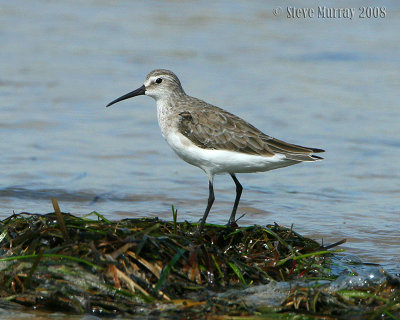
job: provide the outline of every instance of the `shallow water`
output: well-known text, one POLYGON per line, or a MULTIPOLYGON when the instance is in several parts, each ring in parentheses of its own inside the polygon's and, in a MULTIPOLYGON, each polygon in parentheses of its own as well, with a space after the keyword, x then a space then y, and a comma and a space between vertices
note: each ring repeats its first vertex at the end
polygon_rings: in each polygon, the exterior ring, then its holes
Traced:
MULTIPOLYGON (((227 1, 211 2, 195 8, 193 2, 155 1, 143 3, 98 1, 11 1, 0 4, 0 104, 1 108, 0 217, 6 217, 14 211, 52 212, 50 197, 57 197, 62 210, 79 215, 95 210, 109 218, 117 219, 136 216, 156 216, 171 219, 171 204, 178 208, 178 219, 196 221, 202 216, 208 194, 207 179, 203 172, 182 162, 169 148, 161 136, 156 119, 155 103, 149 97, 139 97, 106 109, 107 102, 140 86, 149 71, 156 68, 169 68, 178 74, 187 93, 236 113, 271 135, 293 143, 326 149, 324 162, 302 164, 266 173, 238 175, 244 190, 238 214, 247 213, 240 221, 240 225, 278 223, 287 226, 293 225, 298 232, 326 243, 348 238, 345 248, 367 261, 380 263, 397 273, 400 269, 400 212, 399 205, 400 183, 399 69, 400 65, 400 3, 386 0, 387 17, 382 19, 289 19, 284 16, 274 17, 271 10, 283 2, 265 4, 264 0, 238 4, 227 1)), ((229 176, 217 176, 215 182, 216 201, 208 222, 226 223, 235 195, 235 187, 229 176)), ((326 1, 325 5, 347 7, 346 2, 326 1)), ((357 8, 365 2, 356 0, 352 5, 357 8)), ((316 6, 310 0, 307 7, 316 6)))

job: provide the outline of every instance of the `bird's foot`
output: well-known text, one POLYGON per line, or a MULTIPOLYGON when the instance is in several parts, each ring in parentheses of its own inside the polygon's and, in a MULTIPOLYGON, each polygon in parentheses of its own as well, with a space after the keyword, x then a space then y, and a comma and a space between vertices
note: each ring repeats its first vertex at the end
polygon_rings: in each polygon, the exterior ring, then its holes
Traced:
POLYGON ((236 228, 234 229, 238 228, 237 220, 238 222, 243 216, 244 218, 245 214, 246 213, 242 214, 239 218, 235 220, 236 219, 229 219, 228 223, 225 225, 230 228, 236 228))
POLYGON ((226 225, 227 228, 234 229, 238 228, 238 223, 237 225, 236 221, 228 221, 228 223, 226 225))
POLYGON ((198 223, 199 223, 199 227, 198 225, 197 229, 194 234, 193 234, 195 238, 201 237, 200 236, 204 228, 204 226, 203 219, 200 219, 198 223))

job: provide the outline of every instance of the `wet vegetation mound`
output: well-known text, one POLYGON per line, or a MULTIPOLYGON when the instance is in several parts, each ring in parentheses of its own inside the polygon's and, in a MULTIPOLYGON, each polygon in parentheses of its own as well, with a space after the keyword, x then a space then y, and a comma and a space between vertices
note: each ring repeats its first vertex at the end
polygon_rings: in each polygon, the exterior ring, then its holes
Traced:
POLYGON ((200 235, 196 235, 197 225, 186 222, 177 222, 175 210, 172 222, 156 219, 124 219, 120 221, 110 221, 95 212, 83 217, 77 217, 60 211, 55 201, 55 212, 43 215, 26 213, 14 214, 0 223, 0 296, 2 308, 11 308, 17 304, 36 309, 105 316, 146 316, 208 318, 222 317, 287 318, 301 314, 308 317, 328 315, 334 318, 353 316, 359 318, 379 316, 396 319, 400 313, 400 284, 398 279, 387 274, 376 266, 373 272, 376 281, 371 281, 371 272, 363 276, 364 269, 358 273, 350 266, 342 266, 334 261, 333 248, 344 241, 324 247, 290 229, 275 225, 234 228, 208 224, 200 235), (337 274, 332 271, 336 264, 337 274))

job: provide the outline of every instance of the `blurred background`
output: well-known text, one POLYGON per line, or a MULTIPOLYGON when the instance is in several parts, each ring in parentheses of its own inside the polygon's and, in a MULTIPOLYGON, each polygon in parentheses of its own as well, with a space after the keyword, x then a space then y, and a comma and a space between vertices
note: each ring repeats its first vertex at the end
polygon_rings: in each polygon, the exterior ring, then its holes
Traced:
MULTIPOLYGON (((244 189, 237 216, 246 213, 239 223, 243 225, 277 223, 289 227, 293 224, 296 231, 326 244, 346 238, 347 253, 360 256, 364 261, 380 263, 388 269, 399 273, 400 231, 400 109, 399 105, 400 65, 400 2, 394 1, 318 1, 319 6, 355 8, 354 19, 287 18, 288 6, 300 6, 296 1, 204 1, 200 3, 192 1, 43 1, 16 0, 0 3, 0 148, 0 219, 19 212, 44 213, 53 211, 50 199, 56 196, 63 211, 82 216, 94 210, 111 219, 150 216, 171 219, 171 205, 178 209, 178 220, 198 221, 203 214, 208 195, 207 178, 202 171, 185 163, 176 156, 163 139, 157 124, 155 103, 150 97, 139 97, 105 109, 108 102, 142 85, 146 74, 157 67, 171 69, 179 76, 186 92, 241 116, 269 135, 297 144, 326 149, 324 162, 303 164, 265 173, 238 175, 244 189), (384 18, 359 18, 361 6, 386 7, 384 18), (282 9, 276 16, 272 11, 278 7, 282 9)), ((229 176, 217 176, 215 180, 216 200, 208 221, 226 224, 235 198, 235 186, 229 176)), ((316 8, 316 1, 302 1, 301 7, 316 8)))

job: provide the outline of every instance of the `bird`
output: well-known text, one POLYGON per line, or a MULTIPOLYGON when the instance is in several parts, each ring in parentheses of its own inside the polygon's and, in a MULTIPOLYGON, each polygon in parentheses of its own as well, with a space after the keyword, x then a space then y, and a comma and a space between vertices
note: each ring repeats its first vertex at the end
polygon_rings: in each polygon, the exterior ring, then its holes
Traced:
POLYGON ((213 183, 215 174, 229 174, 236 185, 236 196, 227 226, 236 226, 236 214, 243 188, 235 174, 242 173, 264 172, 305 162, 311 162, 324 159, 313 153, 323 153, 323 149, 304 147, 279 140, 264 133, 251 124, 239 117, 223 109, 186 94, 178 77, 172 71, 164 69, 157 69, 150 72, 146 77, 142 86, 110 102, 107 107, 124 100, 141 95, 146 95, 153 98, 156 102, 158 123, 163 137, 169 145, 182 160, 203 170, 208 178, 209 195, 207 204, 197 232, 201 233, 215 199, 213 183))

